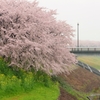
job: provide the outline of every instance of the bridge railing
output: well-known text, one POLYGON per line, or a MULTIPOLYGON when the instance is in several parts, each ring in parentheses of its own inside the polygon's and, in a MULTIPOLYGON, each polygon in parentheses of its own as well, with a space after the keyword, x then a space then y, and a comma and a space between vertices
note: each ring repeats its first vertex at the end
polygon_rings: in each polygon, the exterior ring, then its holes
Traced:
POLYGON ((100 47, 68 47, 67 50, 68 48, 70 52, 100 52, 100 47))

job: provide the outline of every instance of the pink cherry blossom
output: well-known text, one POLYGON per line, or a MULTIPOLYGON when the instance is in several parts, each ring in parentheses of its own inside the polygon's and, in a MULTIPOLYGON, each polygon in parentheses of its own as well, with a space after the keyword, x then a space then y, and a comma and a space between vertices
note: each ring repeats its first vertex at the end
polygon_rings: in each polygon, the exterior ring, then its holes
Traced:
POLYGON ((42 70, 46 72, 46 73, 50 75, 54 74, 56 75, 60 73, 66 72, 69 73, 71 65, 76 62, 74 55, 69 52, 67 48, 68 45, 71 45, 72 41, 73 31, 72 27, 64 21, 60 21, 56 20, 55 15, 56 17, 56 11, 50 10, 49 11, 45 8, 41 7, 38 6, 38 2, 36 1, 35 1, 32 3, 30 3, 24 0, 0 0, 0 55, 4 57, 6 61, 10 60, 9 63, 9 65, 13 67, 16 66, 22 68, 26 70, 31 70, 29 69, 33 68, 37 70, 42 70))

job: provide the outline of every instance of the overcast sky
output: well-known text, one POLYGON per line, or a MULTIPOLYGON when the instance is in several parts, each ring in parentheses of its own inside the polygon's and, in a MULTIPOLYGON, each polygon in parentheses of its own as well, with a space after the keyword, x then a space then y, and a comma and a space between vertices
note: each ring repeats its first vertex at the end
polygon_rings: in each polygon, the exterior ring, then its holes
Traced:
POLYGON ((76 32, 73 33, 76 35, 77 35, 77 27, 77 23, 79 23, 79 28, 80 40, 95 40, 100 41, 100 0, 36 0, 39 2, 39 6, 42 6, 50 9, 54 9, 54 10, 56 9, 58 14, 57 17, 58 19, 63 20, 64 20, 73 27, 76 31, 76 32))

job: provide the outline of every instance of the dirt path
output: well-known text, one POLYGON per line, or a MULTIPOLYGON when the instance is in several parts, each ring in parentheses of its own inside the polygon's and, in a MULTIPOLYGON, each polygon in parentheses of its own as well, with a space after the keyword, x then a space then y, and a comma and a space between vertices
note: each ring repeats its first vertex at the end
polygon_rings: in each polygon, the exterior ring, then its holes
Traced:
POLYGON ((65 91, 64 89, 60 88, 60 92, 61 94, 58 100, 78 100, 76 98, 65 91))

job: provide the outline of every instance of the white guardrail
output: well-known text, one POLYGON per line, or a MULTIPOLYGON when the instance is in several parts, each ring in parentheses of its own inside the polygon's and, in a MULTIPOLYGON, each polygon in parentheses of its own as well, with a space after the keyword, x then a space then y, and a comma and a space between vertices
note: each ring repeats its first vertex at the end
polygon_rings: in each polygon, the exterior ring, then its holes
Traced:
POLYGON ((100 94, 92 94, 87 97, 89 100, 100 100, 100 94), (97 97, 96 98, 96 99, 93 98, 97 97))
POLYGON ((89 66, 89 65, 84 63, 80 61, 78 61, 77 64, 78 65, 90 71, 91 72, 92 72, 97 75, 100 76, 100 71, 96 69, 91 66, 89 66))

